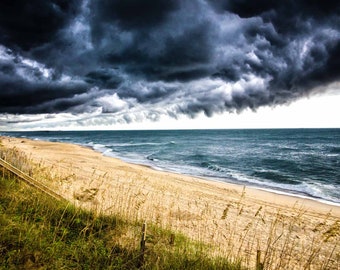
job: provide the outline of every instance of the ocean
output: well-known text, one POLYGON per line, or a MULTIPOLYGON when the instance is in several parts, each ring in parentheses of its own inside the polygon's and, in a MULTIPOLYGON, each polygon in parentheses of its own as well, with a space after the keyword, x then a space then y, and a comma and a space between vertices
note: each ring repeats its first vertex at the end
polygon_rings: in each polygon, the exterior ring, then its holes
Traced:
POLYGON ((340 129, 253 129, 249 130, 161 130, 139 131, 70 131, 26 132, 0 132, 0 135, 31 138, 32 139, 72 143, 90 147, 108 156, 116 157, 128 162, 150 166, 158 170, 171 171, 217 181, 239 184, 286 194, 311 198, 325 202, 340 205, 340 129))

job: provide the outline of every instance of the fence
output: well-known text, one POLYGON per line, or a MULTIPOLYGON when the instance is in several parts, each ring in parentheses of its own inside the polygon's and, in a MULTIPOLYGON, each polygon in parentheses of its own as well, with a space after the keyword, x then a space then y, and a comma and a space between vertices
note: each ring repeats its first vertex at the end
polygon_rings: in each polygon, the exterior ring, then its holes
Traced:
POLYGON ((38 190, 58 200, 64 200, 64 198, 46 186, 34 179, 30 176, 23 172, 4 160, 0 158, 0 166, 1 166, 15 175, 22 181, 31 186, 32 186, 38 190))

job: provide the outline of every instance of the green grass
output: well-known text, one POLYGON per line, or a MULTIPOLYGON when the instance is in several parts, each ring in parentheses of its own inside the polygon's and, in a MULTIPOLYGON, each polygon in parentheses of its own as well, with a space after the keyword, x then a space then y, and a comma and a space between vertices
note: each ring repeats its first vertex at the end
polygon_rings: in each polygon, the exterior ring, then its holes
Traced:
POLYGON ((0 178, 0 269, 241 269, 239 263, 230 264, 226 258, 208 258, 204 251, 209 247, 201 243, 191 241, 182 235, 148 224, 144 261, 141 264, 139 244, 141 233, 141 224, 137 222, 132 222, 112 216, 100 215, 77 208, 66 202, 61 202, 49 197, 18 181, 11 176, 2 174, 0 178))

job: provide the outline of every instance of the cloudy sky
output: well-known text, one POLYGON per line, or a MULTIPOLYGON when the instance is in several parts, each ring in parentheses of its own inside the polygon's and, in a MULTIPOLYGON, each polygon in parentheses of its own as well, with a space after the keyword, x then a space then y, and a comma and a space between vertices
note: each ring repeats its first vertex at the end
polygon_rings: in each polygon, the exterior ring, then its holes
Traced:
POLYGON ((265 0, 70 0, 2 0, 0 4, 0 130, 23 129, 57 129, 179 128, 278 127, 339 127, 340 103, 340 7, 339 1, 297 0, 273 1, 265 0))

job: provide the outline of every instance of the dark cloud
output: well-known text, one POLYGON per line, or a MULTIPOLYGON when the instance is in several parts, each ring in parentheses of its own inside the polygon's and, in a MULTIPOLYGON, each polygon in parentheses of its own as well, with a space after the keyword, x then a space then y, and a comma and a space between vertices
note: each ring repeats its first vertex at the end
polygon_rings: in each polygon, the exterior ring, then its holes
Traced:
POLYGON ((127 0, 123 1, 119 0, 101 0, 99 1, 92 1, 91 8, 95 11, 93 19, 95 24, 99 21, 102 23, 118 23, 119 27, 129 30, 131 29, 148 28, 157 26, 167 19, 167 15, 175 10, 179 7, 179 0, 150 0, 146 1, 132 0, 127 0))
POLYGON ((80 101, 76 102, 74 97, 79 94, 85 92, 86 88, 82 83, 77 84, 73 83, 66 85, 58 83, 54 84, 50 83, 28 83, 24 81, 19 81, 6 80, 0 76, 1 81, 0 86, 1 90, 0 97, 0 113, 26 114, 27 113, 50 113, 67 111, 69 108, 83 103, 80 101))
POLYGON ((340 80, 340 6, 337 1, 324 1, 290 0, 286 1, 214 0, 154 0, 148 1, 126 0, 37 0, 33 1, 5 0, 0 2, 0 113, 27 114, 70 112, 76 114, 101 110, 103 114, 119 115, 119 121, 127 122, 137 118, 131 114, 138 112, 143 117, 158 119, 162 113, 176 118, 178 113, 194 116, 202 112, 209 116, 217 112, 230 111, 241 111, 247 108, 256 110, 259 106, 285 104, 310 93, 320 86, 340 80))
POLYGON ((71 98, 78 94, 86 92, 89 88, 84 82, 80 81, 72 80, 67 83, 54 79, 53 70, 46 69, 44 66, 34 61, 27 60, 15 54, 10 50, 0 50, 2 58, 0 62, 0 113, 28 113, 59 112, 69 108, 70 107, 59 108, 46 104, 51 102, 56 103, 59 99, 71 98))
POLYGON ((292 0, 282 1, 260 0, 256 1, 246 0, 208 0, 216 10, 220 12, 227 11, 234 13, 243 18, 247 18, 259 16, 265 16, 267 19, 275 17, 274 22, 280 22, 293 20, 297 20, 300 16, 308 19, 312 17, 319 18, 324 18, 330 15, 339 15, 340 10, 338 1, 334 0, 325 1, 321 2, 317 0, 297 0, 299 1, 292 0), (287 17, 286 15, 291 15, 291 17, 287 17))
POLYGON ((85 81, 88 83, 102 88, 117 89, 119 85, 123 82, 123 78, 113 70, 107 70, 103 69, 105 70, 95 70, 91 71, 85 75, 85 81))
MULTIPOLYGON (((271 86, 275 89, 278 87, 286 89, 293 89, 294 87, 311 88, 319 84, 339 79, 339 55, 340 7, 338 1, 309 1, 305 0, 295 1, 276 1, 262 0, 258 1, 240 0, 219 1, 215 0, 209 1, 216 10, 220 12, 229 12, 237 14, 242 18, 260 17, 265 24, 255 24, 245 30, 248 42, 255 44, 255 38, 262 37, 269 42, 268 46, 262 47, 257 46, 258 54, 264 62, 258 69, 255 65, 252 70, 256 72, 265 72, 274 77, 271 86), (297 50, 300 48, 294 45, 304 39, 306 40, 310 39, 309 50, 302 64, 302 69, 298 70, 299 58, 292 54, 292 50, 297 50), (278 69, 269 61, 279 59, 283 59, 288 69, 278 69), (265 55, 259 50, 270 50, 271 56, 265 55), (269 23, 273 28, 266 27, 269 23)), ((229 74, 234 77, 235 69, 227 70, 221 74, 229 74)), ((302 50, 296 52, 298 55, 302 50)))
POLYGON ((91 22, 91 34, 94 45, 100 54, 102 63, 112 66, 120 66, 126 72, 135 76, 140 76, 149 80, 189 80, 211 74, 200 65, 208 64, 211 59, 212 34, 215 29, 209 29, 212 25, 208 18, 188 14, 187 8, 193 8, 189 1, 178 2, 174 1, 129 1, 125 2, 121 1, 94 1, 94 13, 91 22), (125 8, 122 13, 116 14, 119 10, 125 8))
POLYGON ((0 42, 6 45, 18 47, 24 50, 28 50, 34 47, 51 41, 59 30, 66 25, 69 21, 76 13, 81 0, 51 0, 47 1, 43 0, 34 0, 30 1, 20 0, 2 0, 0 4, 0 42))

